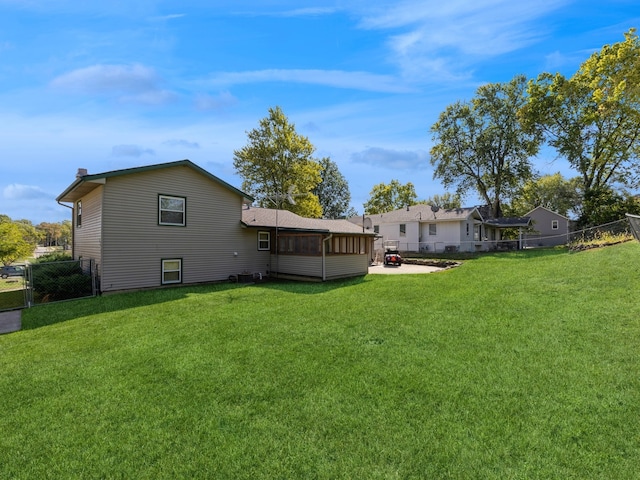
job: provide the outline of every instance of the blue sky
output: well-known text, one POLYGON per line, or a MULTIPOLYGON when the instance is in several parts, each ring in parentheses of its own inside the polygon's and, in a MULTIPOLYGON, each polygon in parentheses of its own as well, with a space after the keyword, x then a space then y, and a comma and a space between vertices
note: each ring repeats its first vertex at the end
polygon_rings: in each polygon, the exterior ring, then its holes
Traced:
MULTIPOLYGON (((640 23, 638 0, 539 0, 535 2, 506 0, 391 1, 331 0, 180 0, 0 0, 0 114, 2 159, 0 163, 0 213, 38 223, 70 219, 69 211, 54 200, 74 179, 78 167, 96 173, 187 158, 238 188, 242 182, 233 169, 233 151, 247 144, 246 132, 258 126, 270 107, 280 106, 299 132, 315 144, 317 158, 329 155, 349 182, 353 207, 360 212, 374 184, 396 180, 413 182, 421 199, 446 191, 434 177, 428 153, 432 145, 429 129, 448 104, 472 98, 478 86, 488 82, 507 82, 518 73, 533 77, 545 71, 573 74, 586 57, 606 44, 622 41, 624 32, 640 23)), ((548 151, 535 160, 537 171, 574 176, 565 161, 548 151)), ((464 204, 475 205, 480 200, 469 194, 464 204)))

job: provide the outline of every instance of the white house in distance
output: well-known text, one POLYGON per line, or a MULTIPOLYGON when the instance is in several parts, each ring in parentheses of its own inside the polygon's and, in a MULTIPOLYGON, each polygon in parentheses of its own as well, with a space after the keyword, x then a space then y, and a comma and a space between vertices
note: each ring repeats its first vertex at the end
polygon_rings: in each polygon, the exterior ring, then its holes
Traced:
POLYGON ((536 247, 566 245, 569 241, 569 235, 571 231, 571 220, 564 216, 540 205, 526 214, 531 218, 531 228, 523 235, 524 247, 536 247))
POLYGON ((526 229, 530 222, 529 217, 515 218, 484 219, 478 207, 470 207, 450 209, 439 209, 427 204, 418 204, 389 212, 371 215, 365 218, 355 217, 350 221, 372 229, 378 235, 375 245, 375 250, 381 250, 386 241, 396 241, 401 252, 452 252, 456 251, 467 252, 487 251, 504 248, 519 248, 518 242, 502 240, 502 230, 506 228, 526 229))

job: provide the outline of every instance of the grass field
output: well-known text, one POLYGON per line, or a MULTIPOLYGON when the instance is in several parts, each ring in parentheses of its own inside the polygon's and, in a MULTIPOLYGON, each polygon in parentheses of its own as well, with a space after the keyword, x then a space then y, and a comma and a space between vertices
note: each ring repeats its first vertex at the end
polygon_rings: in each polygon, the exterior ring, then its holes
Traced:
POLYGON ((576 253, 559 250, 512 252, 466 261, 461 267, 430 275, 379 275, 322 284, 270 283, 248 286, 226 284, 121 294, 37 307, 23 311, 23 331, 0 337, 0 478, 130 478, 301 479, 640 478, 640 243, 630 243, 576 253))

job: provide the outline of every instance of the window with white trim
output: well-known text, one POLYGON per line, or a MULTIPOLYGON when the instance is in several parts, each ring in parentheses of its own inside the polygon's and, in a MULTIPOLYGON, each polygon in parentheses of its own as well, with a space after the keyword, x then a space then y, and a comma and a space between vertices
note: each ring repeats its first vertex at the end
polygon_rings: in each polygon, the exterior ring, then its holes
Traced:
POLYGON ((400 224, 399 227, 399 235, 402 237, 406 236, 406 224, 400 224))
POLYGON ((379 234, 380 228, 380 226, 378 225, 374 225, 373 229, 374 231, 374 233, 379 234))
POLYGON ((430 236, 434 236, 437 235, 437 224, 428 224, 428 233, 430 236))
POLYGON ((552 220, 551 225, 554 230, 559 228, 558 220, 552 220))
POLYGON ((182 259, 162 259, 162 284, 167 284, 182 283, 182 259))
POLYGON ((159 212, 158 223, 161 225, 184 226, 186 225, 186 199, 183 197, 179 197, 163 195, 159 195, 159 212))
POLYGON ((261 251, 266 251, 270 250, 270 232, 265 231, 262 231, 258 232, 258 250, 261 251))

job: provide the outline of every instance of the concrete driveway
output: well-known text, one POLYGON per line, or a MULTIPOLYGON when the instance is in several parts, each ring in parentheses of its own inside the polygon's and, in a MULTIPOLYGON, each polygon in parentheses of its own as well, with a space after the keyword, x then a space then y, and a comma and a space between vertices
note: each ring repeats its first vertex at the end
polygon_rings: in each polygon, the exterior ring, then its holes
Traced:
POLYGON ((371 274, 422 274, 431 273, 443 270, 443 268, 425 265, 403 264, 399 266, 386 266, 382 264, 369 266, 368 273, 371 274))

